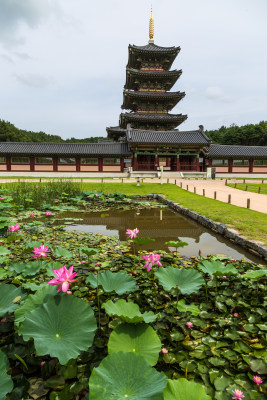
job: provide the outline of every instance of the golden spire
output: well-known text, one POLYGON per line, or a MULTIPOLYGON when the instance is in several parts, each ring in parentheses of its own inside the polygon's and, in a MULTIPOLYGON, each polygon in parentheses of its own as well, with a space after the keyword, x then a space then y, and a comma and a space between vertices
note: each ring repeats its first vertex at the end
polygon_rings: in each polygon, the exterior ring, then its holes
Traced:
POLYGON ((154 43, 154 23, 153 16, 152 5, 151 7, 150 19, 149 26, 149 43, 154 43))

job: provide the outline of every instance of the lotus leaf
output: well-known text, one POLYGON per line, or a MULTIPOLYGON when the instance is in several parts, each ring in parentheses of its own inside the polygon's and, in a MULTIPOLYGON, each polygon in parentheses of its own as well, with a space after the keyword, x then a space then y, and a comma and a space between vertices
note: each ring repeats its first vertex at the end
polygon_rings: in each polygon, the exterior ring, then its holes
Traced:
POLYGON ((211 397, 207 395, 202 385, 198 383, 192 381, 188 381, 187 379, 182 378, 177 380, 168 380, 167 386, 164 390, 164 400, 211 400, 211 397))
MULTIPOLYGON (((103 287, 105 292, 110 292, 114 291, 120 295, 127 292, 131 292, 135 289, 136 285, 135 279, 126 273, 122 272, 113 273, 110 271, 106 271, 99 274, 98 279, 98 284, 103 287)), ((91 274, 86 278, 86 283, 90 283, 93 288, 97 288, 97 275, 91 274)))
POLYGON ((11 378, 7 373, 7 372, 9 365, 7 356, 0 349, 0 400, 4 400, 5 399, 5 395, 10 392, 13 388, 13 382, 11 378))
POLYGON ((49 299, 48 301, 38 308, 27 313, 19 331, 23 336, 24 340, 34 339, 35 348, 38 355, 43 355, 48 354, 52 357, 58 357, 60 364, 66 364, 69 360, 78 356, 82 350, 86 350, 92 345, 96 328, 96 322, 93 311, 90 306, 80 299, 65 294, 63 295, 58 295, 49 299))
POLYGON ((104 308, 108 315, 113 316, 117 316, 126 322, 131 323, 145 322, 148 323, 153 322, 157 319, 158 315, 150 311, 150 312, 141 313, 138 305, 132 302, 127 302, 122 299, 115 303, 111 300, 109 300, 101 306, 104 308))
POLYGON ((135 238, 133 238, 133 242, 139 245, 140 246, 154 242, 155 242, 155 239, 142 237, 143 238, 137 237, 135 238))
POLYGON ((163 391, 166 385, 166 375, 157 371, 148 364, 142 356, 128 352, 119 352, 108 355, 100 364, 99 367, 93 369, 89 382, 89 400, 102 400, 106 399, 121 400, 145 400, 163 400, 163 391))
POLYGON ((56 286, 48 285, 46 283, 46 285, 38 290, 35 294, 31 295, 28 296, 22 307, 21 307, 15 311, 15 325, 19 325, 24 320, 27 313, 37 308, 48 301, 51 297, 54 297, 57 293, 57 288, 56 286))
POLYGON ((58 247, 57 247, 54 252, 54 256, 57 257, 63 257, 67 259, 67 258, 71 258, 73 257, 73 253, 64 248, 58 247))
POLYGON ((189 312, 193 313, 191 314, 197 317, 200 312, 200 311, 199 307, 193 304, 192 303, 188 305, 186 304, 184 299, 183 299, 179 301, 178 300, 177 307, 178 311, 183 312, 189 312))
POLYGON ((21 263, 15 263, 8 266, 9 270, 14 271, 18 274, 21 274, 24 269, 25 269, 26 265, 27 264, 21 263))
POLYGON ((24 277, 36 275, 44 266, 44 265, 45 264, 38 260, 30 262, 29 263, 24 265, 24 269, 22 271, 22 276, 24 277))
POLYGON ((1 246, 0 249, 0 256, 5 256, 11 253, 11 251, 5 247, 1 246))
POLYGON ((198 264, 198 268, 202 270, 202 272, 212 275, 214 274, 217 275, 234 275, 238 274, 238 270, 231 264, 224 265, 219 261, 218 260, 212 261, 207 261, 205 260, 198 264))
POLYGON ((11 284, 7 284, 4 283, 0 284, 0 317, 3 316, 8 313, 12 313, 14 311, 18 308, 19 308, 19 304, 12 302, 17 298, 21 298, 22 301, 25 297, 26 295, 25 293, 22 289, 11 284))
POLYGON ((81 250, 79 251, 81 251, 87 255, 87 256, 91 256, 96 254, 99 253, 99 250, 94 248, 83 247, 79 249, 81 250))
POLYGON ((175 248, 187 246, 188 244, 187 242, 181 241, 169 241, 164 243, 167 245, 175 248))
POLYGON ((182 294, 189 294, 198 292, 201 287, 205 282, 202 276, 198 271, 191 269, 192 270, 174 268, 174 267, 169 266, 165 268, 159 268, 159 270, 155 272, 155 276, 158 278, 159 282, 163 287, 167 291, 172 290, 171 289, 179 286, 179 290, 180 290, 182 294))
POLYGON ((251 279, 258 279, 262 277, 267 275, 267 271, 266 269, 264 270, 250 270, 245 273, 242 277, 244 278, 251 279))
POLYGON ((158 360, 160 349, 161 351, 161 342, 157 334, 152 327, 145 324, 139 324, 135 325, 129 324, 121 324, 111 333, 108 344, 108 350, 109 354, 116 352, 122 351, 127 352, 132 352, 136 354, 139 354, 152 366, 156 364, 158 360))

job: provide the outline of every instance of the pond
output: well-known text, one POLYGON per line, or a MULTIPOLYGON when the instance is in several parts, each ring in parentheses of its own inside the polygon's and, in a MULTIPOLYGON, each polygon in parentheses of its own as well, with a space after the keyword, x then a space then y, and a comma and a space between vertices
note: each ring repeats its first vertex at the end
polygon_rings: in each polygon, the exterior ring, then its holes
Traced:
POLYGON ((198 256, 200 250, 203 256, 214 254, 222 254, 234 259, 243 259, 264 265, 264 260, 252 254, 244 249, 240 246, 234 244, 220 235, 216 234, 200 225, 194 221, 166 207, 160 207, 158 208, 149 208, 137 210, 114 210, 106 212, 90 212, 86 213, 72 212, 64 213, 64 217, 83 219, 74 225, 69 225, 64 229, 82 232, 90 232, 110 236, 117 236, 118 240, 123 241, 127 240, 125 233, 128 228, 133 229, 137 227, 140 232, 138 237, 150 237, 156 241, 143 246, 142 249, 154 251, 157 250, 174 251, 175 249, 166 245, 164 242, 180 240, 187 242, 189 245, 179 249, 181 254, 188 257, 198 256))

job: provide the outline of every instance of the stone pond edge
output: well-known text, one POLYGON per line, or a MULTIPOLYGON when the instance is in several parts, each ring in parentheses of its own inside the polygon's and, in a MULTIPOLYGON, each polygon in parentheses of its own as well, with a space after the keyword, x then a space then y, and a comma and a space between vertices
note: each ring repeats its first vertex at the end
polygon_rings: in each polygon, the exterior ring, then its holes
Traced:
POLYGON ((250 251, 250 252, 259 256, 266 260, 267 258, 267 248, 262 246, 259 242, 255 241, 249 240, 245 237, 239 235, 238 232, 233 229, 227 227, 227 225, 216 222, 196 212, 184 207, 178 203, 170 200, 166 199, 164 195, 154 194, 150 194, 146 195, 136 195, 130 196, 134 198, 149 199, 155 199, 169 206, 169 207, 183 215, 184 215, 195 221, 216 233, 221 235, 233 242, 250 251))

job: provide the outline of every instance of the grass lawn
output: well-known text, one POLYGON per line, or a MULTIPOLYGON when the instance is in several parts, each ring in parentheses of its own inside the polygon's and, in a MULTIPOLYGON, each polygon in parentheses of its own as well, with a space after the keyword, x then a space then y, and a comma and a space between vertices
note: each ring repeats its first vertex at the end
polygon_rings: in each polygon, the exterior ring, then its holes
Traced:
POLYGON ((259 193, 259 187, 260 189, 260 193, 263 194, 267 194, 267 184, 251 183, 237 183, 236 186, 232 183, 228 184, 229 187, 235 187, 240 190, 257 193, 259 193))
POLYGON ((124 193, 129 195, 134 194, 138 194, 142 195, 155 193, 159 194, 163 194, 169 199, 174 201, 215 221, 227 224, 249 239, 258 240, 265 243, 267 246, 267 215, 256 211, 232 205, 191 193, 172 184, 143 183, 138 187, 133 183, 84 183, 83 187, 86 191, 99 190, 106 192, 117 192, 124 193))

